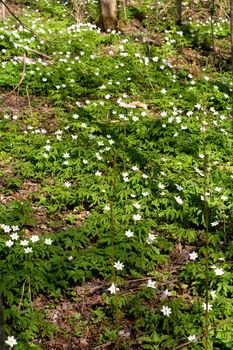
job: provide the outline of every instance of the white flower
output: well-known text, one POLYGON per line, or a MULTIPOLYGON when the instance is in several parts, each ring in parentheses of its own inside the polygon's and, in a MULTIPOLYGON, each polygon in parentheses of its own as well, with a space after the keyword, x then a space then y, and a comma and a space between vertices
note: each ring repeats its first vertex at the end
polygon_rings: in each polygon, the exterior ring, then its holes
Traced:
POLYGON ((75 119, 78 119, 79 117, 79 115, 75 114, 74 113, 72 117, 75 119))
POLYGON ((9 240, 5 242, 5 245, 8 247, 10 247, 14 245, 14 242, 11 240, 9 240))
POLYGON ((197 341, 196 340, 196 336, 195 335, 191 335, 188 337, 188 341, 193 342, 197 341))
POLYGON ((178 204, 182 205, 183 203, 183 201, 180 196, 174 196, 175 199, 178 204))
POLYGON ((228 199, 228 196, 222 195, 221 197, 222 201, 224 201, 228 199))
POLYGON ((163 94, 166 94, 167 92, 168 91, 164 88, 159 91, 163 94))
POLYGON ((202 304, 204 311, 208 310, 208 311, 212 310, 212 305, 208 303, 209 304, 204 303, 202 304))
POLYGON ((163 298, 167 298, 167 297, 172 295, 172 292, 167 290, 167 288, 163 293, 163 298))
POLYGON ((179 185, 176 184, 176 187, 178 191, 182 191, 183 189, 183 187, 179 185))
POLYGON ((63 154, 63 158, 70 158, 70 154, 67 152, 63 154))
POLYGON ((14 347, 12 346, 17 345, 17 342, 15 338, 13 337, 15 336, 8 336, 7 340, 4 342, 11 347, 14 347))
POLYGON ((28 240, 22 240, 21 242, 20 240, 20 245, 23 246, 28 246, 29 242, 28 240))
POLYGON ((45 148, 45 150, 49 152, 51 149, 52 148, 51 145, 47 145, 43 147, 45 148))
POLYGON ((193 252, 189 254, 190 261, 191 260, 196 260, 198 258, 198 254, 195 252, 193 252))
POLYGON ((123 262, 122 264, 118 259, 118 261, 114 263, 114 267, 118 270, 123 270, 124 266, 123 262))
POLYGON ((221 192, 222 188, 221 187, 217 187, 217 186, 213 189, 217 192, 221 192))
POLYGON ((110 206, 108 205, 107 204, 104 208, 105 211, 109 211, 110 210, 110 206))
POLYGON ((129 238, 133 236, 134 234, 131 230, 127 230, 126 232, 125 230, 125 236, 129 237, 129 238))
POLYGON ((150 233, 149 234, 149 235, 146 241, 146 243, 150 244, 154 243, 153 242, 156 238, 156 236, 154 234, 150 233))
POLYGON ((83 164, 86 164, 84 165, 88 164, 88 161, 84 159, 83 160, 83 164))
POLYGON ((95 175, 97 176, 101 176, 102 174, 102 172, 98 171, 96 171, 95 175))
POLYGON ((133 218, 135 221, 140 221, 141 219, 141 215, 137 214, 135 214, 134 213, 133 218))
POLYGON ((156 56, 154 57, 152 57, 153 62, 158 62, 159 58, 156 56))
POLYGON ((211 289, 210 294, 213 299, 216 297, 216 292, 218 291, 212 290, 211 289))
POLYGON ((9 233, 12 229, 10 226, 3 224, 1 224, 1 227, 5 233, 9 233))
POLYGON ((221 268, 215 268, 214 271, 217 276, 220 276, 224 274, 224 270, 221 268))
POLYGON ((53 239, 48 238, 46 239, 45 239, 44 243, 47 245, 51 245, 53 241, 51 240, 53 239))
POLYGON ((128 177, 129 176, 128 172, 123 172, 122 175, 124 177, 128 177))
POLYGON ((148 175, 144 174, 142 174, 142 177, 146 179, 147 177, 148 179, 148 175))
POLYGON ((128 177, 124 177, 123 180, 125 182, 129 182, 129 178, 128 177))
POLYGON ((139 167, 135 166, 134 165, 131 169, 134 171, 138 171, 139 169, 139 167))
POLYGON ((18 233, 12 233, 10 236, 12 240, 17 240, 19 237, 18 233))
POLYGON ((158 188, 163 189, 165 189, 166 186, 163 184, 159 183, 158 186, 158 188))
POLYGON ((67 180, 64 184, 64 186, 67 188, 69 188, 73 185, 69 182, 67 180))
POLYGON ((161 310, 161 312, 165 315, 163 316, 168 316, 172 313, 171 308, 170 308, 167 306, 163 306, 161 310))
POLYGON ((132 205, 137 209, 140 209, 141 205, 137 202, 132 205))
POLYGON ((156 289, 156 281, 152 281, 150 278, 147 282, 147 287, 151 288, 156 289))
POLYGON ((109 290, 111 294, 116 294, 117 292, 118 290, 119 292, 119 287, 118 289, 114 283, 112 283, 112 285, 107 289, 109 290))
POLYGON ((142 192, 142 196, 148 196, 150 194, 147 192, 142 192))
POLYGON ((73 259, 73 256, 69 256, 68 259, 70 261, 74 260, 73 259))
POLYGON ((219 221, 214 221, 216 222, 212 222, 211 225, 213 227, 214 227, 218 225, 219 225, 219 221))
POLYGON ((38 235, 34 235, 29 239, 34 243, 37 243, 35 242, 39 241, 39 236, 38 235))
POLYGON ((15 225, 14 224, 11 228, 13 232, 18 231, 19 230, 19 226, 15 225))
POLYGON ((24 248, 24 252, 27 253, 25 254, 32 253, 32 251, 33 251, 31 247, 26 247, 28 248, 24 248))

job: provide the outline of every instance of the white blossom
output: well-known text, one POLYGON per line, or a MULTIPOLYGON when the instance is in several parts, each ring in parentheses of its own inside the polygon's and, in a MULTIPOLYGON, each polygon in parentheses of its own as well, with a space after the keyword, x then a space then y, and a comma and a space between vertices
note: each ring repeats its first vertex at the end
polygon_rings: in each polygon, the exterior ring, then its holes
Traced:
POLYGON ((17 342, 15 338, 13 337, 15 336, 8 336, 7 340, 4 342, 12 348, 14 345, 17 345, 17 342))
POLYGON ((203 303, 202 306, 205 312, 206 310, 211 311, 212 309, 212 305, 208 303, 209 304, 203 303))
POLYGON ((193 342, 197 341, 196 340, 196 336, 195 335, 191 335, 188 337, 188 341, 193 342))
POLYGON ((174 196, 175 199, 178 204, 182 205, 183 203, 183 201, 180 196, 174 196))
POLYGON ((198 258, 198 254, 195 252, 191 252, 193 253, 189 253, 189 256, 190 260, 196 260, 198 258))
POLYGON ((156 289, 156 281, 152 281, 150 278, 147 282, 147 287, 151 288, 156 289))
POLYGON ((118 270, 123 270, 124 266, 124 264, 118 260, 118 261, 114 263, 114 268, 116 268, 118 270))
POLYGON ((217 276, 220 276, 224 274, 224 270, 221 268, 215 268, 214 271, 217 276))
POLYGON ((125 236, 129 237, 129 238, 133 236, 134 234, 131 230, 127 230, 126 232, 125 230, 125 236))
POLYGON ((167 306, 163 306, 161 310, 161 312, 165 315, 163 316, 168 316, 169 317, 171 313, 172 313, 171 308, 170 308, 167 306))
POLYGON ((44 243, 47 245, 51 245, 53 241, 52 240, 51 238, 46 238, 48 239, 45 239, 44 243))
POLYGON ((117 292, 118 290, 119 292, 119 287, 118 289, 114 283, 112 283, 112 285, 107 289, 109 290, 111 294, 116 294, 117 292))

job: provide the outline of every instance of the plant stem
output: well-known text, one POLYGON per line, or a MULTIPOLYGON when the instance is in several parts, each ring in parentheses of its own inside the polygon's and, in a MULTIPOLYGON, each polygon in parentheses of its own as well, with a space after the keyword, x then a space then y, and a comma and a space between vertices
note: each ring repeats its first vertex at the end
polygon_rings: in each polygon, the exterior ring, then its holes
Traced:
POLYGON ((215 6, 215 0, 212 0, 212 5, 210 11, 210 17, 211 29, 212 45, 212 49, 214 53, 215 51, 215 43, 214 28, 214 22, 215 6))
POLYGON ((204 164, 204 172, 205 176, 204 179, 204 211, 205 233, 205 303, 206 307, 205 314, 205 350, 208 350, 209 334, 209 254, 208 250, 209 246, 209 231, 208 227, 209 223, 209 211, 207 197, 207 193, 209 193, 209 155, 205 153, 204 164))
POLYGON ((126 145, 127 131, 126 123, 124 123, 124 159, 123 163, 124 171, 126 170, 126 145))
MULTIPOLYGON (((113 282, 116 288, 117 281, 116 274, 114 266, 114 263, 116 259, 115 242, 115 227, 116 221, 115 223, 114 207, 116 188, 116 174, 117 176, 116 169, 116 148, 114 148, 113 170, 112 183, 112 194, 110 204, 111 225, 111 239, 112 255, 111 260, 112 268, 112 272, 113 282)), ((115 298, 115 319, 116 323, 117 337, 115 347, 115 349, 119 350, 119 343, 120 339, 119 335, 120 327, 120 315, 119 302, 118 295, 116 295, 115 298)))

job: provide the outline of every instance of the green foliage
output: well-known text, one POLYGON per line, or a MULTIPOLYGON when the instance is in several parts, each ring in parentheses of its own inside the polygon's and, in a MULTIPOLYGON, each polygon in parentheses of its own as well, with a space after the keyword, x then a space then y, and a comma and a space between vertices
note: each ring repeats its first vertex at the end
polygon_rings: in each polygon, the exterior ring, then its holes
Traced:
MULTIPOLYGON (((59 331, 49 320, 49 309, 42 313, 36 305, 36 298, 43 294, 56 304, 66 297, 78 305, 80 300, 74 288, 90 281, 102 280, 101 301, 84 320, 81 310, 70 317, 69 324, 76 339, 81 337, 85 328, 97 326, 101 329, 94 333, 95 342, 116 343, 124 350, 139 343, 142 349, 172 349, 189 342, 183 349, 204 349, 203 331, 206 320, 206 284, 208 274, 208 298, 212 308, 209 313, 209 349, 230 349, 232 342, 230 323, 232 315, 232 203, 232 127, 230 118, 231 110, 231 72, 227 62, 206 56, 211 44, 210 26, 208 22, 198 23, 190 20, 178 28, 171 17, 163 20, 163 1, 155 4, 148 0, 142 5, 131 5, 124 15, 138 20, 147 32, 128 35, 112 32, 103 35, 94 24, 85 23, 75 24, 70 14, 73 10, 71 2, 41 1, 30 2, 31 8, 24 10, 23 22, 37 33, 33 35, 24 28, 15 29, 15 20, 11 18, 0 25, 1 89, 5 92, 12 90, 20 80, 24 66, 23 55, 27 53, 26 72, 18 91, 28 106, 18 113, 8 108, 2 108, 0 116, 0 180, 1 190, 0 220, 1 290, 3 297, 6 335, 15 334, 18 343, 16 349, 40 349, 37 339, 53 339, 59 331), (45 110, 36 107, 37 99, 47 103, 45 110)), ((224 21, 214 28, 217 40, 225 40, 230 31, 224 21)), ((88 18, 97 18, 96 2, 90 2, 88 18)))

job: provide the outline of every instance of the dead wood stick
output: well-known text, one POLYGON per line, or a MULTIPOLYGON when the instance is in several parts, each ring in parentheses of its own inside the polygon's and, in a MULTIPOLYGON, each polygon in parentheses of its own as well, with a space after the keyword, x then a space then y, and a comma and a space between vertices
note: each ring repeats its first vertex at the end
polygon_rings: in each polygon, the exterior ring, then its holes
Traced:
POLYGON ((113 344, 111 343, 113 342, 110 342, 106 343, 102 345, 98 346, 94 348, 91 349, 93 350, 99 350, 104 349, 113 344))
POLYGON ((25 77, 26 67, 26 56, 24 53, 23 60, 23 69, 20 80, 16 86, 15 85, 14 89, 2 97, 0 99, 2 99, 0 100, 5 99, 15 92, 18 88, 19 90, 19 88, 23 82, 25 77))
POLYGON ((14 93, 17 89, 18 90, 22 83, 25 77, 26 67, 26 56, 24 53, 23 60, 23 69, 20 80, 13 90, 8 94, 10 94, 14 93))
POLYGON ((39 51, 35 49, 32 49, 28 47, 26 47, 22 45, 17 45, 20 47, 26 50, 27 51, 34 53, 44 58, 48 59, 52 59, 52 57, 39 51))

